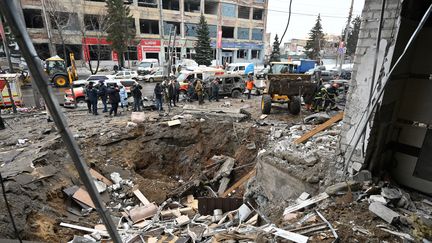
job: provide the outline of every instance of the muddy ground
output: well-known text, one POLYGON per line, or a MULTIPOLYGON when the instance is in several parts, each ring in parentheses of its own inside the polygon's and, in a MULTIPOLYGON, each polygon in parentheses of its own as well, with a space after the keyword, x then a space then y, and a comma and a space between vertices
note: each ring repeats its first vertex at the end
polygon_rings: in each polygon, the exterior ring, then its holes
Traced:
MULTIPOLYGON (((299 124, 308 113, 305 112, 298 116, 290 116, 284 107, 275 108, 265 120, 260 120, 259 97, 249 100, 239 100, 225 99, 218 103, 206 103, 202 108, 217 108, 224 109, 222 105, 232 108, 245 110, 251 116, 243 122, 236 122, 231 119, 187 116, 181 119, 181 126, 169 127, 166 122, 176 115, 183 115, 182 106, 175 108, 168 113, 160 114, 154 111, 145 111, 146 116, 153 119, 135 127, 126 125, 130 119, 130 112, 124 112, 121 116, 112 118, 101 115, 96 117, 88 114, 85 110, 64 110, 69 125, 88 165, 108 178, 112 172, 118 172, 122 178, 131 180, 151 202, 161 203, 169 197, 174 197, 179 188, 195 180, 205 181, 211 179, 212 171, 208 168, 214 161, 210 159, 216 155, 224 155, 232 157, 236 160, 235 167, 245 166, 231 174, 231 185, 253 168, 258 152, 266 148, 273 137, 274 127, 283 127, 288 128, 295 124, 299 124), (250 144, 256 145, 251 149, 250 144)), ((58 226, 61 221, 92 227, 100 221, 97 213, 93 212, 85 216, 79 216, 69 211, 69 202, 63 190, 73 185, 82 185, 74 166, 61 140, 52 123, 47 123, 45 114, 38 112, 14 115, 6 115, 7 129, 0 132, 0 160, 2 176, 6 178, 5 184, 8 200, 21 236, 27 240, 36 240, 44 242, 66 242, 72 239, 74 235, 83 235, 81 232, 58 226), (34 170, 44 172, 35 175, 34 170)), ((381 231, 373 236, 354 236, 350 225, 351 221, 362 222, 369 231, 374 232, 375 225, 382 222, 371 215, 364 204, 348 204, 342 205, 332 204, 324 211, 329 221, 341 223, 337 227, 343 242, 379 242, 383 240, 390 242, 397 242, 395 238, 381 231)), ((3 201, 0 210, 0 238, 15 238, 3 201)), ((209 195, 200 184, 189 192, 197 196, 209 195)), ((113 207, 119 202, 102 193, 102 198, 108 207, 113 207)), ((282 205, 273 204, 274 212, 283 210, 282 205)), ((126 197, 136 200, 128 190, 126 197)), ((113 216, 121 216, 119 211, 113 210, 113 216)), ((243 190, 239 190, 235 196, 242 197, 243 190)))

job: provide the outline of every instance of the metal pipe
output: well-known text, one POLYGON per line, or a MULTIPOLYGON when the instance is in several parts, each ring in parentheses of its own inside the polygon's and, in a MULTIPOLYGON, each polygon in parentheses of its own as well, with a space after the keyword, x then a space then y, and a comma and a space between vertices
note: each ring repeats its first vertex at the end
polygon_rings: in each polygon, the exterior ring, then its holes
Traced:
MULTIPOLYGON (((352 149, 350 152, 347 160, 344 167, 344 174, 346 174, 348 168, 348 164, 351 159, 358 144, 362 136, 361 135, 365 133, 367 126, 368 122, 370 119, 382 96, 386 87, 388 84, 388 80, 393 72, 399 64, 414 41, 417 37, 420 31, 423 27, 428 19, 432 11, 432 3, 425 13, 419 24, 407 43, 405 47, 403 52, 397 60, 391 69, 386 75, 383 79, 384 79, 384 84, 382 88, 378 93, 374 103, 373 102, 372 108, 367 111, 366 122, 363 126, 359 136, 358 136, 352 149)), ((356 130, 361 126, 361 121, 360 121, 356 130)))
POLYGON ((0 0, 1 7, 0 9, 1 13, 5 16, 16 38, 16 40, 32 74, 38 89, 42 95, 53 119, 72 160, 73 161, 82 181, 86 188, 94 204, 96 209, 100 215, 113 241, 117 243, 122 242, 119 234, 111 218, 109 213, 103 205, 98 192, 94 184, 78 146, 72 135, 65 118, 64 114, 62 113, 52 90, 48 87, 47 82, 48 78, 41 65, 40 60, 33 45, 24 23, 20 16, 15 14, 18 10, 14 0, 0 0))

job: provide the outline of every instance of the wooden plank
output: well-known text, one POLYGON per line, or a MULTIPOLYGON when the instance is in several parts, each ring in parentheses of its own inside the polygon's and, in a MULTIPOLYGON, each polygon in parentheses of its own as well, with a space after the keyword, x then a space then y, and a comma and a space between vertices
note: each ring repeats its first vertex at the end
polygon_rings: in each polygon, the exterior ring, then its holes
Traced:
POLYGON ((220 185, 217 193, 218 193, 219 196, 222 196, 226 190, 230 181, 231 180, 227 177, 223 177, 220 181, 220 185))
POLYGON ((143 195, 139 189, 137 189, 133 191, 134 195, 139 199, 144 206, 148 205, 149 203, 150 205, 150 201, 143 195))
POLYGON ((89 169, 89 171, 93 178, 94 178, 103 182, 108 186, 109 186, 113 185, 112 181, 108 179, 101 174, 95 170, 93 169, 89 169))
POLYGON ((91 228, 75 225, 67 223, 62 222, 61 221, 60 226, 70 228, 87 232, 92 233, 98 233, 102 236, 109 236, 108 232, 101 230, 99 230, 91 228))
POLYGON ((316 196, 306 200, 302 202, 286 208, 284 211, 283 215, 297 211, 305 207, 309 206, 325 199, 329 197, 330 196, 326 193, 324 192, 316 196))
POLYGON ((324 123, 316 127, 312 130, 305 134, 301 137, 294 141, 294 144, 299 144, 305 142, 318 133, 328 128, 335 123, 343 119, 344 113, 342 112, 334 116, 330 119, 324 123))
POLYGON ((80 188, 74 193, 73 198, 82 203, 88 206, 93 208, 94 209, 96 208, 93 202, 88 193, 88 192, 81 188, 80 188))
POLYGON ((241 186, 248 180, 255 175, 256 171, 255 167, 254 169, 249 172, 249 173, 244 176, 232 186, 227 190, 224 192, 222 196, 223 198, 228 196, 233 190, 235 190, 241 186))

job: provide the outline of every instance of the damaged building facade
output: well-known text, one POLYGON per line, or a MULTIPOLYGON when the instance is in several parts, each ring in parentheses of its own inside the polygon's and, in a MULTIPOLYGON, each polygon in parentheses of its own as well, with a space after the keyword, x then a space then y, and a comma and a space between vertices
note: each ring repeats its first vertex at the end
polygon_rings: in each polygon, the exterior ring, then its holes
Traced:
POLYGON ((344 125, 339 147, 343 158, 340 162, 340 171, 348 175, 356 175, 359 171, 368 170, 375 176, 391 178, 400 184, 428 194, 432 194, 432 118, 430 110, 432 105, 432 97, 429 93, 432 89, 431 77, 432 65, 428 58, 431 51, 430 44, 432 40, 432 17, 427 17, 424 26, 420 26, 421 21, 432 2, 431 0, 393 0, 375 1, 367 0, 362 15, 362 22, 359 40, 356 52, 354 72, 347 103, 344 120, 344 125), (409 42, 418 27, 417 35, 409 42))
MULTIPOLYGON (((216 59, 216 46, 218 30, 222 32, 222 49, 221 54, 223 62, 247 62, 262 63, 265 55, 264 50, 264 38, 266 31, 267 8, 268 0, 142 0, 130 0, 124 2, 130 6, 133 22, 130 26, 136 31, 136 36, 130 43, 125 59, 130 60, 157 59, 164 60, 166 55, 170 31, 176 27, 176 39, 174 52, 177 58, 192 58, 195 52, 194 47, 196 40, 196 31, 201 13, 205 15, 210 30, 211 44, 214 50, 214 55, 216 59)), ((58 53, 62 53, 59 36, 52 13, 61 14, 62 18, 66 18, 63 30, 67 51, 74 52, 77 60, 81 60, 95 56, 95 45, 102 45, 101 60, 114 60, 118 58, 105 39, 106 19, 105 2, 101 0, 59 0, 53 7, 52 0, 21 0, 21 4, 27 29, 41 58, 44 59, 50 56, 49 48, 56 49, 58 53), (54 44, 49 44, 51 39, 54 44)))

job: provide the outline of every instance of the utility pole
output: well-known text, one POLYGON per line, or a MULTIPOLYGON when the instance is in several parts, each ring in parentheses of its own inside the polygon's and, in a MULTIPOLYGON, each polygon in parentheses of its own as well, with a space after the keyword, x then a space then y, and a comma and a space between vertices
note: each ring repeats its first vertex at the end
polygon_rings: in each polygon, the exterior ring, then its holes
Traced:
MULTIPOLYGON (((4 51, 6 55, 7 61, 8 59, 9 71, 10 73, 14 73, 13 64, 12 66, 11 58, 9 50, 9 44, 4 31, 2 18, 0 15, 0 32, 3 43, 4 51)), ((11 90, 10 84, 8 80, 9 79, 5 79, 9 97, 12 106, 13 112, 13 113, 17 113, 17 110, 14 99, 13 98, 13 94, 11 90)))
MULTIPOLYGON (((350 25, 352 16, 354 1, 355 0, 351 0, 351 6, 349 11, 348 20, 345 31, 344 42, 344 47, 346 47, 347 42, 348 38, 350 25)), ((339 74, 341 74, 342 70, 342 65, 344 64, 345 56, 345 49, 341 54, 339 70, 339 74)))
MULTIPOLYGON (((56 50, 53 43, 52 38, 51 27, 49 18, 46 11, 45 0, 41 0, 42 9, 44 22, 45 22, 45 25, 47 32, 49 43, 49 48, 50 56, 55 56, 56 54, 56 50)), ((66 60, 66 57, 65 58, 66 60)))

